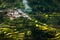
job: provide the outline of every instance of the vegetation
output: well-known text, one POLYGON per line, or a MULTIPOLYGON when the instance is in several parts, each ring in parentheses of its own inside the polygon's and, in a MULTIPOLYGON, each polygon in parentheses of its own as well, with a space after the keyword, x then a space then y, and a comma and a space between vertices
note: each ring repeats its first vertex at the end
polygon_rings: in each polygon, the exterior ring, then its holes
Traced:
MULTIPOLYGON (((60 11, 59 13, 60 7, 59 9, 60 5, 59 6, 60 2, 59 4, 60 1, 56 0, 45 0, 47 1, 43 0, 28 0, 29 4, 33 11, 31 11, 28 15, 33 19, 31 20, 27 20, 26 18, 20 17, 16 19, 12 20, 10 20, 10 19, 6 14, 6 12, 0 12, 0 40, 60 40, 60 30, 59 32, 60 28, 59 30, 60 26, 60 17, 59 19, 60 15, 60 11)), ((8 9, 6 10, 10 9, 14 9, 17 8, 15 9, 19 8, 24 9, 24 4, 23 6, 22 0, 0 0, 0 9, 3 10, 8 9)))

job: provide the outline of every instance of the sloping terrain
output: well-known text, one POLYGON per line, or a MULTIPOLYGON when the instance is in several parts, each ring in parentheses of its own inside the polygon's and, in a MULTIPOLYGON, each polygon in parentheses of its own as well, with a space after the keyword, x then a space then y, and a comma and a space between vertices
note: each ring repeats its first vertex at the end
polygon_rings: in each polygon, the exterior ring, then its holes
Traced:
MULTIPOLYGON (((60 40, 60 30, 59 32, 60 28, 60 1, 58 0, 27 0, 28 3, 29 1, 28 5, 32 8, 31 10, 33 11, 28 12, 27 10, 26 12, 31 19, 31 20, 28 19, 24 17, 18 17, 12 20, 11 20, 9 16, 5 15, 7 14, 8 11, 9 13, 8 9, 13 9, 13 11, 18 9, 22 9, 24 13, 25 11, 24 12, 25 8, 23 4, 22 0, 9 0, 3 1, 5 0, 0 0, 0 10, 2 10, 2 12, 0 12, 0 40, 60 40)), ((28 10, 30 10, 29 8, 28 10)))

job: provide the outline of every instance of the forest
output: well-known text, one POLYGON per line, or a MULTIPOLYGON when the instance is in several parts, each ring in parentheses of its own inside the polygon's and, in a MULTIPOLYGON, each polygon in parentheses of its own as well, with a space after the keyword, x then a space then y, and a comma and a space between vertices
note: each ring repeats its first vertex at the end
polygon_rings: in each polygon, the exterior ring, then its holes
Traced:
POLYGON ((60 0, 0 0, 0 40, 60 40, 60 0))

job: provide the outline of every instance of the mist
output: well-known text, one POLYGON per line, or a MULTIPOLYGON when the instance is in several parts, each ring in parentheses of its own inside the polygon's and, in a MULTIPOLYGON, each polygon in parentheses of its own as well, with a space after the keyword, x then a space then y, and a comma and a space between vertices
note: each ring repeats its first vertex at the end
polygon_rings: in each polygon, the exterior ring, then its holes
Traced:
POLYGON ((28 5, 28 1, 26 0, 21 1, 23 2, 24 8, 25 6, 24 12, 31 12, 32 10, 32 8, 28 5))

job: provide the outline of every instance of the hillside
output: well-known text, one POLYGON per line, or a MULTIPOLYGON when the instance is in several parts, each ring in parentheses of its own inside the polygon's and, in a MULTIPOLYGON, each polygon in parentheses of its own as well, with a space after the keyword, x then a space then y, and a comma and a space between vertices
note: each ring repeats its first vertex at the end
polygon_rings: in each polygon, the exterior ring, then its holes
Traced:
POLYGON ((0 11, 1 9, 0 14, 0 40, 60 40, 60 30, 59 32, 60 28, 60 1, 58 0, 0 0, 0 11), (26 4, 23 3, 24 1, 25 3, 26 4), (12 20, 10 19, 13 18, 12 20))

